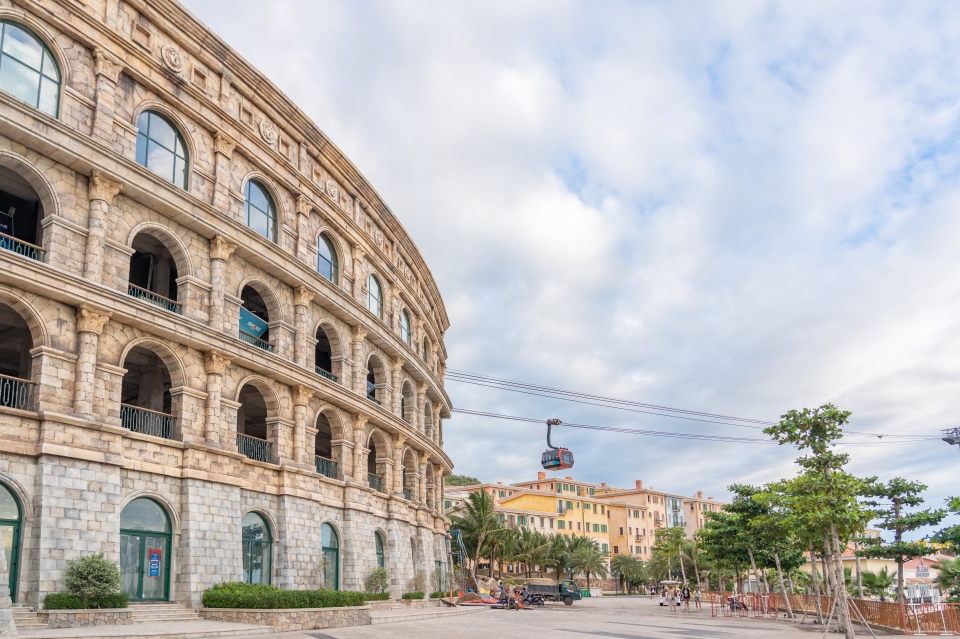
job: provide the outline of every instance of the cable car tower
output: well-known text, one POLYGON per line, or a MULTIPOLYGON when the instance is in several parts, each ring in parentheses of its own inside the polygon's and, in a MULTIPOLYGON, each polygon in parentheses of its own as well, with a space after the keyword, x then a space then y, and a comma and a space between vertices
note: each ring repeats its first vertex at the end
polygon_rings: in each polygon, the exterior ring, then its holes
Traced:
POLYGON ((942 431, 943 435, 942 440, 953 446, 955 445, 958 446, 958 450, 960 450, 960 427, 949 429, 945 429, 942 431))
POLYGON ((543 452, 541 460, 542 467, 546 470, 559 470, 572 468, 574 464, 574 459, 573 454, 570 450, 553 446, 551 442, 551 429, 553 425, 560 425, 562 422, 558 419, 549 419, 546 423, 548 427, 547 434, 547 440, 548 450, 543 452))

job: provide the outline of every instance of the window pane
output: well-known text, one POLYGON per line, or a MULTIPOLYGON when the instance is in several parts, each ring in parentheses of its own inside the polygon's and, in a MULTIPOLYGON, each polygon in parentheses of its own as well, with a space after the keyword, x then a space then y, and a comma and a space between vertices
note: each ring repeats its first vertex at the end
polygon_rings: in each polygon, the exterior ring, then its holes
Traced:
POLYGON ((151 141, 149 141, 147 149, 147 158, 146 167, 158 175, 172 181, 174 173, 174 158, 173 153, 151 141))
POLYGON ((4 56, 0 66, 0 89, 1 89, 34 106, 38 105, 38 95, 40 74, 26 67, 8 56, 4 56))
POLYGON ((332 264, 326 258, 321 255, 318 255, 318 261, 317 268, 318 272, 329 280, 333 281, 333 271, 332 264))
POLYGON ((182 188, 186 188, 186 161, 180 157, 175 157, 174 183, 182 188))
POLYGON ((261 187, 254 182, 249 182, 249 188, 248 201, 254 206, 265 213, 269 212, 271 208, 265 192, 261 187))
POLYGON ((145 498, 139 498, 127 505, 122 511, 120 525, 121 529, 153 531, 158 532, 170 532, 169 522, 165 512, 156 502, 145 498))
POLYGON ((270 541, 270 534, 269 529, 263 518, 257 514, 252 512, 244 515, 241 521, 243 542, 257 542, 270 541))
POLYGON ((42 48, 35 38, 22 29, 10 23, 6 23, 4 28, 3 51, 36 70, 40 71, 42 58, 42 48))
POLYGON ((154 113, 150 113, 149 118, 150 122, 148 135, 153 141, 157 142, 167 148, 168 150, 173 151, 176 143, 176 133, 171 125, 161 117, 154 113))
POLYGON ((330 524, 324 523, 321 528, 322 538, 322 546, 325 548, 338 548, 339 546, 337 534, 330 524))
POLYGON ((121 535, 120 558, 122 585, 122 591, 133 598, 138 596, 138 591, 140 568, 140 536, 126 535, 121 535))
POLYGON ((43 66, 42 71, 45 76, 53 80, 58 84, 60 79, 57 65, 49 51, 44 48, 43 55, 43 66))
POLYGON ((39 105, 39 109, 52 116, 56 117, 58 108, 59 86, 57 83, 47 78, 42 78, 39 105))
POLYGON ((4 486, 0 485, 0 519, 9 520, 19 520, 19 510, 15 499, 10 491, 4 486))
POLYGON ((333 257, 332 248, 328 241, 325 237, 321 235, 318 242, 318 253, 328 261, 333 262, 333 257))
POLYGON ((270 234, 269 220, 266 215, 251 206, 247 208, 249 212, 248 226, 260 234, 269 238, 270 234))
POLYGON ((142 166, 146 166, 146 158, 147 138, 142 134, 138 134, 137 138, 136 155, 136 162, 142 166))

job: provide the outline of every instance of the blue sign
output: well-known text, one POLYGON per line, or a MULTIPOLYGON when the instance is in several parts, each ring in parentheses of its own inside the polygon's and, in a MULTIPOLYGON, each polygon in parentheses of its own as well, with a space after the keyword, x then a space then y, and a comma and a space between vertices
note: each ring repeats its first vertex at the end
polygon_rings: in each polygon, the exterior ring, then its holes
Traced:
POLYGON ((153 578, 159 578, 160 576, 162 551, 159 549, 152 548, 147 550, 148 558, 148 577, 153 578))
POLYGON ((241 306, 240 311, 239 327, 241 331, 256 338, 260 338, 268 328, 268 323, 241 306))
POLYGON ((6 212, 0 211, 0 233, 8 235, 13 235, 14 229, 13 231, 14 213, 15 209, 11 206, 10 212, 6 212))

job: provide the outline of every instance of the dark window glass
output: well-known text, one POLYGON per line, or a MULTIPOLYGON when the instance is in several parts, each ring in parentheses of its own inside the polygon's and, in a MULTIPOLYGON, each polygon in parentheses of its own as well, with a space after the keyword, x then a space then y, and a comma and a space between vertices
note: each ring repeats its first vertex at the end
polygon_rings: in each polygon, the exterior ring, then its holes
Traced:
POLYGON ((127 530, 139 530, 155 532, 170 532, 170 525, 168 517, 162 507, 155 501, 145 498, 139 498, 129 503, 123 510, 121 514, 120 528, 127 530))
POLYGON ((12 22, 0 21, 2 28, 0 35, 0 89, 55 117, 58 111, 60 82, 60 73, 52 55, 44 44, 35 36, 23 27, 12 22))
POLYGON ((259 514, 250 512, 244 515, 241 520, 242 536, 243 578, 246 583, 261 584, 270 584, 272 569, 272 547, 270 529, 266 522, 259 514))
POLYGON ((317 271, 322 275, 335 284, 338 284, 338 260, 336 251, 332 243, 325 234, 321 234, 318 239, 318 244, 317 249, 318 253, 317 258, 317 271))
POLYGON ((400 335, 402 340, 409 345, 411 344, 411 324, 410 317, 407 311, 405 309, 401 315, 400 335))
POLYGON ((381 319, 383 318, 383 298, 381 286, 376 276, 370 274, 368 281, 368 310, 376 316, 381 319))
POLYGON ((165 116, 151 111, 144 111, 138 119, 138 129, 136 155, 136 161, 158 175, 185 189, 187 185, 187 169, 186 146, 180 133, 165 116))
POLYGON ((245 206, 246 222, 249 227, 270 240, 276 242, 277 236, 277 226, 276 211, 273 201, 266 189, 256 181, 251 180, 247 182, 245 193, 245 206))
POLYGON ((385 567, 385 560, 384 545, 382 537, 379 533, 375 533, 375 539, 377 562, 378 567, 382 568, 385 567))

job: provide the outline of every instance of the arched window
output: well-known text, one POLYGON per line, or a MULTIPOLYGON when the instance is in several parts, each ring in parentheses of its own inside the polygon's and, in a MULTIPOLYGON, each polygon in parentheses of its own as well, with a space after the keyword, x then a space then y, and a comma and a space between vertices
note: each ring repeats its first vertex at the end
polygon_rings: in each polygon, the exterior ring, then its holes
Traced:
POLYGON ((123 510, 120 517, 120 561, 123 591, 129 595, 131 600, 143 601, 154 600, 167 600, 169 591, 169 556, 171 544, 171 526, 166 511, 156 502, 148 498, 139 498, 130 502, 123 510))
POLYGON ((241 518, 242 536, 243 581, 246 583, 270 585, 271 581, 272 569, 272 539, 269 526, 261 515, 250 511, 241 518))
POLYGON ((371 274, 368 279, 368 310, 381 320, 383 317, 383 297, 380 283, 376 276, 371 274))
POLYGON ((338 285, 338 259, 337 254, 332 242, 325 234, 321 234, 318 238, 317 249, 317 271, 333 283, 338 285))
POLYGON ((380 569, 385 567, 385 559, 384 544, 382 536, 379 532, 375 532, 375 545, 377 561, 377 565, 380 569))
POLYGON ((31 32, 21 25, 6 21, 0 21, 2 28, 0 48, 0 89, 52 116, 57 118, 61 79, 58 67, 49 49, 31 32))
POLYGON ((409 313, 404 309, 401 314, 400 333, 402 340, 409 345, 411 345, 412 336, 411 331, 411 323, 409 313))
POLYGON ((142 112, 137 121, 138 132, 137 136, 136 161, 156 174, 183 189, 187 189, 187 171, 188 161, 186 147, 182 135, 165 116, 150 110, 142 112))
POLYGON ((277 242, 277 221, 276 210, 273 200, 266 188, 256 180, 249 180, 246 185, 245 192, 245 213, 247 226, 272 241, 277 242))
POLYGON ((0 484, 0 539, 2 539, 9 575, 9 585, 12 601, 17 602, 17 586, 19 555, 20 539, 22 520, 19 502, 5 485, 0 484))
POLYGON ((429 364, 429 338, 425 335, 422 344, 422 358, 425 363, 429 364))
POLYGON ((339 542, 337 534, 333 527, 329 523, 324 523, 321 527, 324 585, 324 589, 329 590, 339 590, 339 542))

